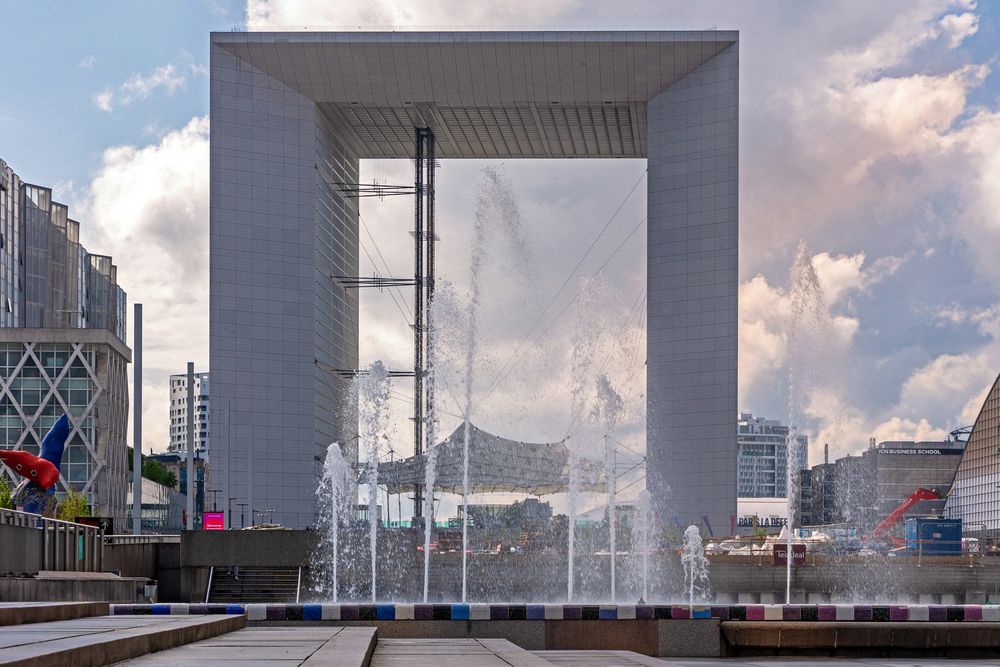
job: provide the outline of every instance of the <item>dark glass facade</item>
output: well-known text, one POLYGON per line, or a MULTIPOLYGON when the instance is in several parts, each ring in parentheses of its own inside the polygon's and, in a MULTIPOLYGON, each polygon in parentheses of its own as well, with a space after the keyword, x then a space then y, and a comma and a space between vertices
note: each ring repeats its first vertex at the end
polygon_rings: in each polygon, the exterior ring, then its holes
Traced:
POLYGON ((0 159, 0 327, 37 328, 108 328, 120 341, 126 338, 126 294, 117 283, 117 270, 110 257, 90 254, 80 245, 80 223, 69 218, 68 206, 53 201, 50 188, 22 182, 4 161, 0 159))

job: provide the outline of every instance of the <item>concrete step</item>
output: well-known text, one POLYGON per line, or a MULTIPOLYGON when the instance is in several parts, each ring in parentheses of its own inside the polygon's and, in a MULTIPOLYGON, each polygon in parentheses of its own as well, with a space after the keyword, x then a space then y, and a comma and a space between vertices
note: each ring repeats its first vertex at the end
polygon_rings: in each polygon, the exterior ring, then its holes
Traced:
POLYGON ((105 602, 12 602, 8 603, 0 603, 0 626, 5 626, 56 621, 95 616, 105 616, 109 614, 109 604, 105 602))
POLYGON ((572 667, 667 667, 668 663, 663 660, 630 651, 604 650, 568 650, 564 651, 535 651, 534 654, 554 665, 572 667))
POLYGON ((209 597, 209 602, 226 603, 255 602, 295 602, 299 579, 298 568, 262 567, 232 569, 234 570, 217 568, 214 572, 209 597))
POLYGON ((128 665, 164 666, 233 667, 250 664, 302 665, 332 667, 369 667, 376 644, 376 627, 343 627, 323 626, 319 627, 253 627, 174 649, 144 656, 122 663, 128 665))
POLYGON ((474 665, 488 667, 551 667, 552 663, 504 639, 443 639, 382 639, 377 642, 371 663, 372 667, 392 667, 404 665, 408 667, 470 667, 474 665))
POLYGON ((4 627, 0 628, 0 665, 16 665, 20 667, 51 667, 55 665, 71 665, 75 667, 87 667, 105 665, 198 641, 243 628, 246 620, 244 615, 217 615, 213 616, 105 616, 4 627))

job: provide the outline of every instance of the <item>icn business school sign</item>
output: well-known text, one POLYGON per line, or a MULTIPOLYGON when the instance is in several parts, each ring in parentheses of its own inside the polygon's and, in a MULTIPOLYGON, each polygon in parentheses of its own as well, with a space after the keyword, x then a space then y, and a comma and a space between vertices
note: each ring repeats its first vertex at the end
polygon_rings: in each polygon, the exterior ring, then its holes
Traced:
POLYGON ((939 455, 961 455, 964 450, 959 448, 931 448, 921 449, 899 448, 885 448, 877 450, 880 455, 905 455, 916 456, 939 455))

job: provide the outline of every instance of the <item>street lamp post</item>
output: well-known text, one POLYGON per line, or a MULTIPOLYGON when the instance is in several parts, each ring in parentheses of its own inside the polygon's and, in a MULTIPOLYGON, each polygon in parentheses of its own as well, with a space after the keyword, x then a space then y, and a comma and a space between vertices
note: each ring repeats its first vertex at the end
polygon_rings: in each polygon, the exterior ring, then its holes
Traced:
POLYGON ((245 528, 245 509, 249 504, 244 502, 242 503, 237 503, 237 505, 241 510, 241 529, 245 528))
POLYGON ((208 493, 212 494, 212 504, 213 512, 217 511, 217 494, 222 492, 220 489, 208 489, 208 493))

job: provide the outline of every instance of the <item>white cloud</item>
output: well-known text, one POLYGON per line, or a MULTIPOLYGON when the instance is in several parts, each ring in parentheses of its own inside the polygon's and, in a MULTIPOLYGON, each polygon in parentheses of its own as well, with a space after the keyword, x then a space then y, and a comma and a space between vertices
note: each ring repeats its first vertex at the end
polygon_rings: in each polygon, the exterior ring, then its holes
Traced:
POLYGON ((113 110, 114 100, 114 94, 112 90, 107 88, 93 95, 92 100, 95 106, 100 110, 106 112, 110 112, 113 110))
POLYGON ((133 73, 125 81, 115 88, 106 88, 93 96, 93 102, 98 109, 105 112, 112 112, 116 106, 127 106, 146 99, 155 93, 160 91, 169 96, 186 87, 189 77, 193 75, 207 75, 207 68, 192 63, 187 55, 178 63, 169 63, 145 73, 133 73))
POLYGON ((167 134, 156 143, 143 146, 124 145, 108 148, 80 206, 84 244, 93 252, 112 255, 119 269, 118 275, 131 303, 142 302, 144 306, 144 416, 146 449, 165 449, 168 440, 167 375, 183 371, 185 360, 195 361, 197 368, 207 368, 208 260, 208 118, 201 117, 167 134))
POLYGON ((86 70, 92 70, 96 64, 97 60, 93 54, 91 54, 80 60, 77 64, 78 68, 86 70))
POLYGON ((553 0, 549 2, 536 2, 532 0, 510 0, 502 3, 468 2, 461 0, 428 0, 418 3, 393 0, 371 0, 367 2, 331 2, 327 0, 248 0, 246 4, 246 24, 252 30, 282 29, 288 30, 354 27, 391 27, 404 29, 420 25, 437 27, 448 26, 476 27, 489 25, 502 26, 534 24, 548 21, 579 5, 579 0, 553 0))
POLYGON ((968 12, 960 14, 950 14, 943 16, 939 22, 943 33, 949 39, 949 47, 953 49, 959 46, 964 40, 977 32, 978 28, 978 18, 974 13, 968 12))

